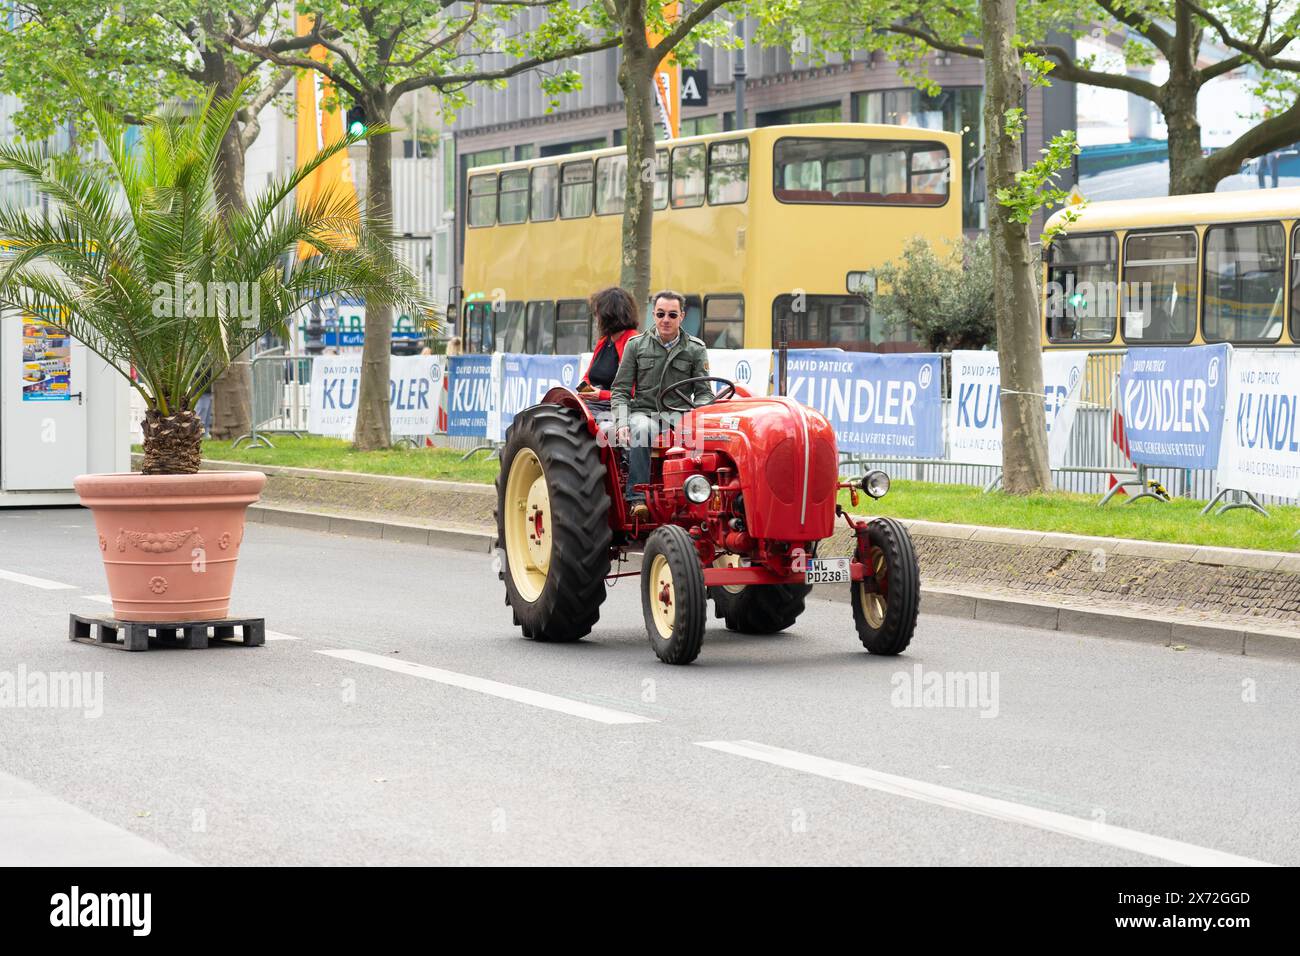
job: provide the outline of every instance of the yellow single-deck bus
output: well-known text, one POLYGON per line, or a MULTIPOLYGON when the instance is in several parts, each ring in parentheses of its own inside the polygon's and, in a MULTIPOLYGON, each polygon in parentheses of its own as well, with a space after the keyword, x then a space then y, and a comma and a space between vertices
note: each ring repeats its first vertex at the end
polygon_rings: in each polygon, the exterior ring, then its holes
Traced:
MULTIPOLYGON (((1044 257, 1043 348, 1103 348, 1148 345, 1186 345, 1227 342, 1237 346, 1294 346, 1300 342, 1300 305, 1296 292, 1300 277, 1300 248, 1295 231, 1300 217, 1300 188, 1250 190, 1090 203, 1078 211, 1078 220, 1048 247, 1044 257)), ((1048 223, 1059 222, 1064 213, 1059 210, 1048 223)))
MULTIPOLYGON (((808 124, 762 128, 683 138, 659 144, 654 179, 652 288, 672 288, 687 295, 686 329, 714 348, 771 348, 784 318, 792 346, 892 351, 919 350, 909 328, 889 328, 869 305, 874 269, 900 256, 909 237, 922 236, 934 243, 961 238, 960 138, 957 134, 917 128, 859 124, 808 124)), ((468 179, 460 332, 466 352, 580 353, 592 347, 596 333, 585 302, 590 292, 618 282, 627 155, 621 147, 472 169, 468 179)))

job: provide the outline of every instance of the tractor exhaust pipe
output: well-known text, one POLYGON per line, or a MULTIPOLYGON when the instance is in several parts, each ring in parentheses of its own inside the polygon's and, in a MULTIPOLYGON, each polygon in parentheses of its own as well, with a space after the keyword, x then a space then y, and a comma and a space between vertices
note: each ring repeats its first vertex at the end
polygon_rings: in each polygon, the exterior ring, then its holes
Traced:
POLYGON ((777 394, 783 396, 788 395, 788 318, 782 317, 780 324, 780 336, 778 346, 778 381, 777 394))

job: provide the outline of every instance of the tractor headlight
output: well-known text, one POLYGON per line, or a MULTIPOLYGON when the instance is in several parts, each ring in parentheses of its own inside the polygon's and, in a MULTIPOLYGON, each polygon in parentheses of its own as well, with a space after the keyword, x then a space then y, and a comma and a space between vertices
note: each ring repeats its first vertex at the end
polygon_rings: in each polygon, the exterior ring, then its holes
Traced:
POLYGON ((709 500, 712 493, 712 485, 707 477, 696 474, 686 479, 683 486, 684 493, 689 502, 696 504, 701 504, 709 500))
POLYGON ((871 470, 861 480, 862 491, 874 499, 882 498, 889 491, 891 482, 888 474, 881 470, 871 470))

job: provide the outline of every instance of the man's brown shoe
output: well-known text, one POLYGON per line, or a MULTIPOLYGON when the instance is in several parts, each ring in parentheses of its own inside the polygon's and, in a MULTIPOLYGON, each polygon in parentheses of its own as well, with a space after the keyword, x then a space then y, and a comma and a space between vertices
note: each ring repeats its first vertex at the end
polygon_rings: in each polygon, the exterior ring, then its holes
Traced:
POLYGON ((630 513, 631 518, 638 521, 648 521, 650 517, 650 512, 646 504, 639 502, 632 505, 630 513))

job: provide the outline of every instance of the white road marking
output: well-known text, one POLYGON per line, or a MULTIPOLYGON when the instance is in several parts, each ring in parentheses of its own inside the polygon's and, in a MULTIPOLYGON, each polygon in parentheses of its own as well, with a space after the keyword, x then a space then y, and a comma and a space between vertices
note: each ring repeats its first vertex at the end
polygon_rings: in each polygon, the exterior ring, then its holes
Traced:
POLYGON ((1190 866, 1270 866, 1274 864, 1080 818, 886 773, 750 741, 697 741, 699 746, 780 766, 886 793, 1010 822, 1017 823, 1190 866))
POLYGON ((93 601, 99 603, 111 605, 112 604, 112 600, 110 596, 105 594, 90 594, 81 596, 86 600, 93 601))
POLYGON ((264 636, 267 641, 281 640, 290 641, 296 641, 302 639, 298 637, 271 630, 266 630, 264 636))
POLYGON ((357 650, 318 650, 320 654, 384 669, 473 691, 607 724, 654 723, 656 719, 599 706, 474 676, 357 650))
POLYGON ((70 585, 6 570, 0 569, 0 580, 6 580, 46 590, 75 589, 75 585, 70 585))

